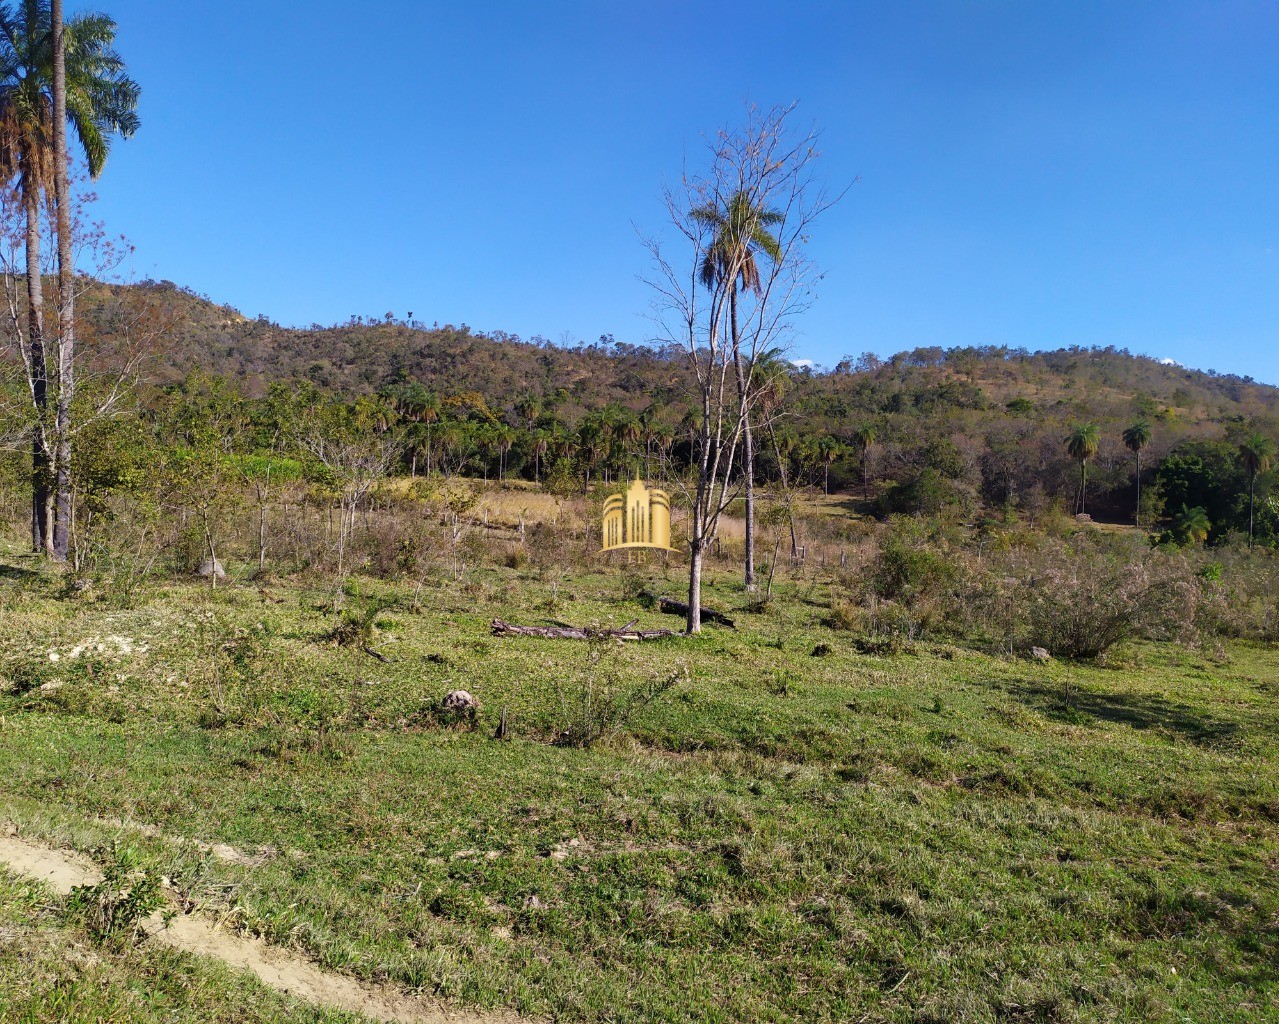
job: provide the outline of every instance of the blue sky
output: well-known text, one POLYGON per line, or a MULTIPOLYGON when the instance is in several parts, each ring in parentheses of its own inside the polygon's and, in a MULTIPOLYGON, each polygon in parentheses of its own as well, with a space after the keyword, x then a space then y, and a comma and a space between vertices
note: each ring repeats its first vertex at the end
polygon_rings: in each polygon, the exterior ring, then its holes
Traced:
POLYGON ((166 278, 289 325, 387 313, 549 338, 648 340, 646 257, 636 232, 661 228, 660 187, 702 156, 701 135, 740 121, 745 104, 801 103, 797 116, 823 130, 822 174, 835 187, 860 179, 815 229, 811 252, 827 276, 792 355, 831 365, 844 354, 932 345, 1003 344, 1033 348, 1107 344, 1279 384, 1279 2, 850 3, 498 2, 365 4, 101 0, 120 25, 118 45, 143 89, 140 134, 115 146, 100 185, 99 215, 136 245, 135 276, 166 278))

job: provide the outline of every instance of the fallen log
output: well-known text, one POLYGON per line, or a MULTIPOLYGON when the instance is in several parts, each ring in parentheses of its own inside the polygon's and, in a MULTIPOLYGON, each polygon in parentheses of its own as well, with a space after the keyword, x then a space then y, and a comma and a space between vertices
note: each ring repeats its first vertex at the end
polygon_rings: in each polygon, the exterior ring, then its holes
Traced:
MULTIPOLYGON (((663 613, 687 617, 689 609, 687 603, 668 596, 658 596, 644 590, 639 596, 646 600, 656 602, 659 610, 663 613)), ((703 606, 700 611, 701 621, 721 624, 735 630, 735 624, 733 620, 723 613, 703 606)))
POLYGON ((675 635, 670 629, 648 630, 634 629, 629 626, 619 629, 590 629, 582 627, 563 626, 524 626, 512 624, 496 618, 491 624, 492 634, 496 636, 532 636, 551 639, 566 639, 585 640, 595 637, 604 637, 627 641, 638 641, 660 639, 675 635))

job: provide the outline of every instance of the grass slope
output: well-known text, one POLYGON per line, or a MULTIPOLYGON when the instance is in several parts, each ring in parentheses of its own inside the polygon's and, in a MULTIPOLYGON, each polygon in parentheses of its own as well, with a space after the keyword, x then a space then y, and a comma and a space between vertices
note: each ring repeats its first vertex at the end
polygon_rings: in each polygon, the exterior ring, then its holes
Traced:
MULTIPOLYGON (((380 614, 374 645, 386 662, 324 640, 336 624, 331 590, 167 585, 130 607, 57 596, 57 584, 23 558, 0 556, 0 791, 0 812, 24 831, 92 850, 122 836, 200 902, 223 908, 248 929, 310 951, 325 965, 480 1006, 509 1006, 533 1016, 592 1021, 1252 1021, 1278 1018, 1279 780, 1279 651, 1233 645, 1219 661, 1176 647, 1132 646, 1119 668, 1029 664, 941 646, 890 659, 857 654, 846 636, 825 628, 825 588, 790 580, 768 615, 739 614, 740 630, 602 650, 579 643, 491 639, 488 619, 674 625, 626 599, 633 580, 608 573, 550 580, 529 572, 473 570, 417 595, 367 581, 363 593, 401 602, 380 614), (606 742, 587 751, 552 746, 588 683, 596 688, 662 678, 682 665, 690 677, 606 742), (442 727, 432 709, 443 692, 469 688, 485 705, 477 731, 442 727), (192 843, 224 843, 265 857, 249 865, 210 858, 192 843), (489 739, 500 706, 510 706, 513 742, 489 739)), ((32 955, 42 967, 3 995, 11 1019, 50 1020, 78 939, 41 929, 29 888, 0 883, 0 983, 32 955)), ((199 972, 191 963, 145 949, 118 956, 101 970, 116 1020, 152 1020, 145 993, 168 992, 166 971, 199 972)), ((270 999, 244 983, 219 993, 209 1017, 243 998, 246 1019, 273 1019, 270 999)), ((726 583, 708 591, 708 603, 736 609, 744 599, 726 583)))

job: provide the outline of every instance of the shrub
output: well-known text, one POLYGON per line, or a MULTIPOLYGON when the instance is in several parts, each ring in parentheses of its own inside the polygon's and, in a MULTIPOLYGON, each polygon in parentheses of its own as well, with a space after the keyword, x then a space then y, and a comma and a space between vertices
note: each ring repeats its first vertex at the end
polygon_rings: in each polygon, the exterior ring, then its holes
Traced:
POLYGON ((911 547, 899 538, 892 538, 886 543, 870 566, 870 583, 874 595, 881 599, 911 604, 922 598, 937 594, 953 582, 957 574, 956 566, 936 552, 921 548, 911 547))
POLYGON ((1080 547, 1046 551, 1035 572, 1014 590, 1014 613, 1024 632, 1026 645, 1044 647, 1054 655, 1071 658, 1096 658, 1127 638, 1136 636, 1162 640, 1197 638, 1205 594, 1189 560, 1157 553, 1111 552, 1080 547))
POLYGON ((915 474, 890 486, 878 499, 877 508, 881 516, 896 514, 919 515, 938 515, 948 511, 964 513, 974 506, 974 496, 970 489, 931 466, 927 466, 915 474))
POLYGON ((681 667, 664 677, 635 684, 624 683, 613 654, 616 642, 602 635, 591 637, 586 667, 575 683, 561 690, 559 695, 564 724, 554 738, 557 746, 589 747, 626 725, 635 713, 653 703, 675 686, 688 678, 687 668, 681 667))
POLYGON ((120 850, 113 848, 110 862, 104 872, 103 881, 94 886, 77 886, 71 892, 67 906, 92 936, 100 941, 111 940, 131 941, 140 935, 144 921, 164 904, 158 874, 139 869, 136 856, 131 849, 120 850))

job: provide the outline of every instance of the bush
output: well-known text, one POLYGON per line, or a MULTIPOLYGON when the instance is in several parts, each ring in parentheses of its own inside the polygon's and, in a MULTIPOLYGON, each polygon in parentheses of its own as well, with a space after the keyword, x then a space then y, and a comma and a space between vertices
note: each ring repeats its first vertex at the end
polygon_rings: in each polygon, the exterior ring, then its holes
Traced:
POLYGON ((957 576, 957 566, 936 552, 921 548, 911 547, 899 538, 891 538, 870 565, 870 584, 874 595, 882 600, 890 600, 910 605, 923 598, 934 596, 951 585, 957 576))
POLYGON ((965 513, 975 506, 975 495, 961 483, 948 477, 932 466, 928 466, 917 473, 888 487, 877 501, 877 510, 882 517, 894 514, 919 515, 938 515, 948 511, 965 513))
POLYGON ((136 856, 131 849, 119 850, 113 848, 111 861, 105 870, 103 881, 93 886, 76 886, 68 899, 68 909, 77 917, 92 936, 100 941, 113 940, 131 941, 140 936, 145 919, 164 905, 159 875, 139 869, 136 856))
POLYGON ((624 727, 637 711, 650 705, 675 686, 688 678, 687 668, 680 667, 665 677, 636 684, 628 684, 623 681, 613 654, 616 642, 601 635, 591 638, 586 668, 574 685, 562 689, 559 695, 564 724, 555 737, 556 746, 590 747, 611 733, 624 727))
POLYGON ((1205 595, 1202 583, 1189 559, 1157 553, 1113 552, 1089 549, 1081 545, 1075 548, 1059 548, 1044 552, 1031 575, 1012 589, 1014 617, 1020 623, 1026 646, 1040 646, 1063 658, 1096 658, 1130 636, 1162 640, 1198 638, 1205 595))

